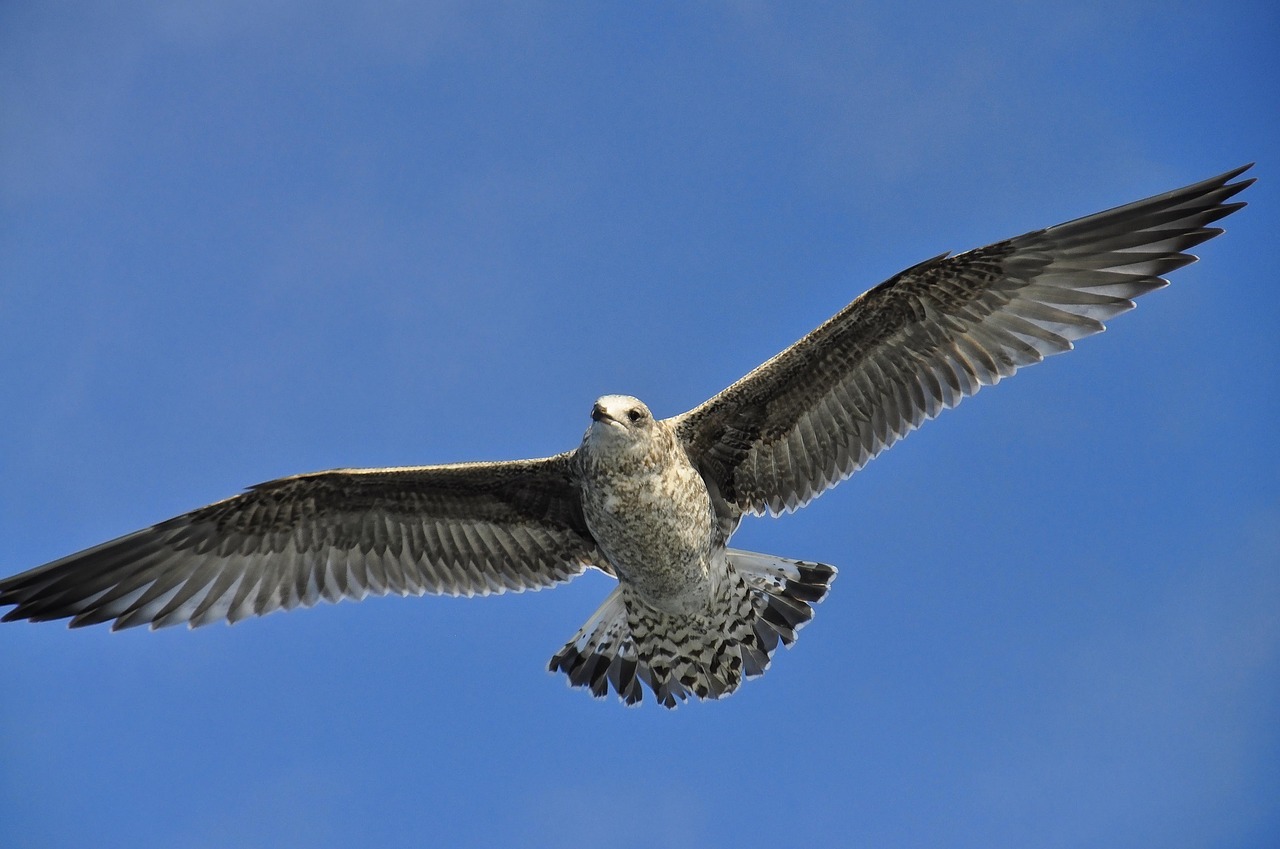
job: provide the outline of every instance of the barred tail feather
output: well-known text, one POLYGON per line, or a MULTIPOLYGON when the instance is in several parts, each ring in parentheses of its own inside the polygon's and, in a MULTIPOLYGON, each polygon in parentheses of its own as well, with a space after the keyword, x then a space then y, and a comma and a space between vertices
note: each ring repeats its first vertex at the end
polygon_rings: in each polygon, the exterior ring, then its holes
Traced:
MULTIPOLYGON (((787 647, 795 642, 798 630, 814 617, 813 605, 824 599, 837 573, 835 568, 828 565, 727 548, 726 555, 728 563, 754 589, 763 594, 766 605, 753 625, 762 647, 770 656, 780 640, 787 647)), ((767 666, 767 657, 765 666, 755 673, 748 671, 749 678, 762 674, 767 666)))
POLYGON ((837 570, 826 565, 734 550, 726 550, 727 568, 705 610, 678 615, 654 609, 620 585, 580 630, 550 661, 549 670, 564 672, 572 685, 587 688, 597 697, 605 697, 611 688, 629 705, 642 701, 641 681, 652 691, 657 701, 669 708, 691 698, 716 699, 736 691, 743 679, 757 677, 766 671, 779 642, 788 646, 796 640, 796 632, 814 616, 812 606, 824 598, 837 570))
POLYGON ((607 696, 610 684, 625 704, 636 705, 643 699, 638 676, 638 662, 636 649, 627 620, 627 609, 623 586, 618 586, 565 646, 553 656, 548 666, 550 672, 564 672, 573 686, 589 688, 593 696, 600 698, 607 696))

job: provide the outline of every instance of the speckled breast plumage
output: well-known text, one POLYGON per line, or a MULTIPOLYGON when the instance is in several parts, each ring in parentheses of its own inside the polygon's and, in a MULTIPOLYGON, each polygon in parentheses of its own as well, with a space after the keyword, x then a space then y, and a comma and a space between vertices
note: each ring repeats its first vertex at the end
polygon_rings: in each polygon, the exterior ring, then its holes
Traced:
POLYGON ((603 452, 583 452, 584 471, 582 497, 585 519, 600 547, 616 570, 619 580, 654 607, 672 612, 687 612, 691 607, 708 603, 708 572, 712 564, 713 524, 712 507, 706 485, 673 438, 655 440, 650 451, 638 456, 603 452))

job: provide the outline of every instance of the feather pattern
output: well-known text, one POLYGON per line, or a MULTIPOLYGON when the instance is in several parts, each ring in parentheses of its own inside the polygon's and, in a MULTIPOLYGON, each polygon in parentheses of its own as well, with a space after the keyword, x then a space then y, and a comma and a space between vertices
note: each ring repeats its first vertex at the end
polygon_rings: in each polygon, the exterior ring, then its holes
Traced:
POLYGON ((670 420, 703 474, 728 502, 744 512, 777 514, 797 509, 857 470, 928 419, 1026 366, 1071 349, 1075 340, 1104 330, 1104 322, 1134 306, 1132 299, 1168 284, 1161 276, 1196 260, 1186 251, 1223 231, 1207 226, 1244 205, 1227 201, 1254 181, 1232 182, 1247 166, 1188 187, 953 256, 945 253, 912 267, 863 294, 826 323, 701 406, 670 420))
POLYGON ((0 604, 16 605, 4 618, 42 620, 71 617, 73 627, 111 621, 115 629, 145 624, 158 627, 187 622, 193 627, 224 619, 232 622, 278 610, 380 594, 420 595, 426 593, 470 596, 542 588, 566 581, 591 566, 608 569, 583 521, 571 453, 538 460, 365 470, 338 470, 283 478, 0 582, 0 604))

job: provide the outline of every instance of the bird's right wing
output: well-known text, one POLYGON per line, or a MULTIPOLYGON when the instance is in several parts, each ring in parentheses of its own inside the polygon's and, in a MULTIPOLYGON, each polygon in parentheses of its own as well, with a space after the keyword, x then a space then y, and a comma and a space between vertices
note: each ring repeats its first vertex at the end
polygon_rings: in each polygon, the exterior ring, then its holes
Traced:
POLYGON ((329 601, 383 593, 473 595, 542 588, 570 579, 590 566, 605 566, 582 516, 570 453, 537 460, 421 467, 330 471, 285 478, 258 485, 241 494, 1 581, 0 605, 16 605, 3 618, 39 621, 71 617, 72 627, 114 620, 113 629, 148 623, 156 627, 186 622, 193 626, 329 601))

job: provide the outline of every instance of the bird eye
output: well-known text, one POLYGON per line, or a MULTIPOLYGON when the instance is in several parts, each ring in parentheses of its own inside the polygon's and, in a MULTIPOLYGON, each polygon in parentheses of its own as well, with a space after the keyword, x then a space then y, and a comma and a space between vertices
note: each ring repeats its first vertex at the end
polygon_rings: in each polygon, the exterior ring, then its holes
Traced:
POLYGON ((627 414, 630 421, 634 423, 640 421, 643 417, 643 413, 638 409, 631 409, 627 414))

